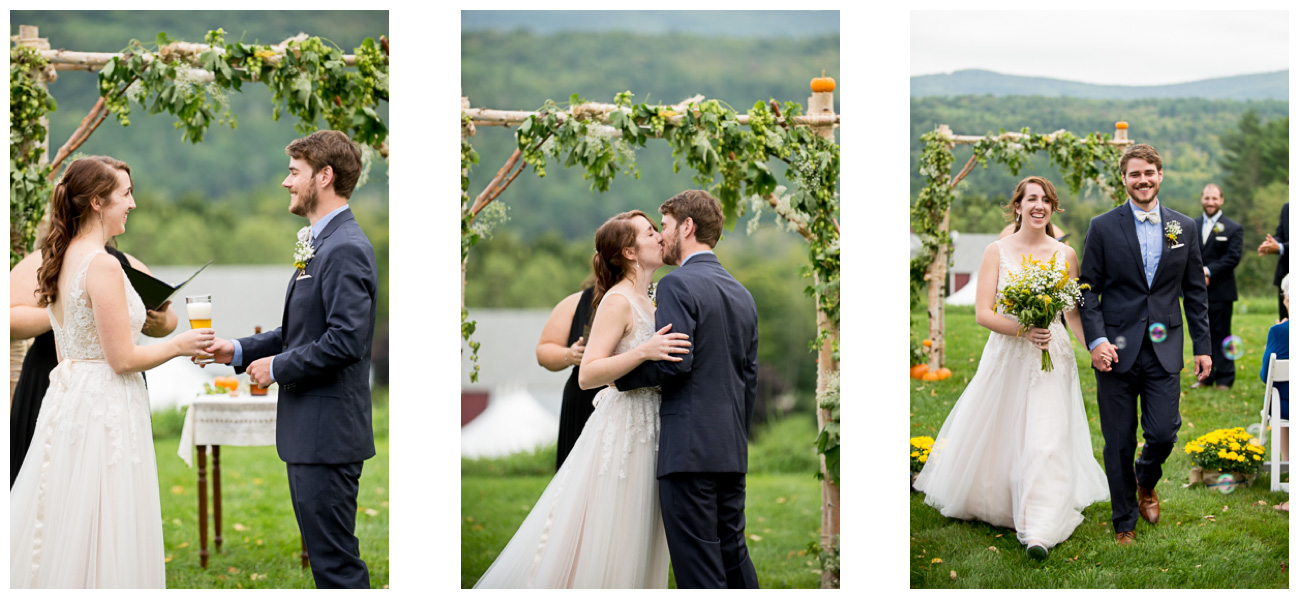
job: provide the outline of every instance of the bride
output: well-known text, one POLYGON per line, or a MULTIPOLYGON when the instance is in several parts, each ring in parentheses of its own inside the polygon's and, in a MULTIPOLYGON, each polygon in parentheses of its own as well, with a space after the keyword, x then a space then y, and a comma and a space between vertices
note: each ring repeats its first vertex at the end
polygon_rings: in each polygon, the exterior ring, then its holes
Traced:
MULTIPOLYGON (((1008 206, 1015 219, 1015 233, 986 247, 977 282, 976 322, 991 331, 976 373, 941 427, 930 456, 913 487, 926 494, 925 502, 947 517, 978 520, 1002 527, 1012 527, 1031 558, 1046 559, 1049 549, 1067 538, 1083 520, 1082 509, 1109 496, 1105 475, 1093 454, 1075 357, 1064 326, 1057 319, 1048 329, 1030 328, 1025 332, 1017 321, 995 309, 996 294, 1025 256, 1045 262, 1055 254, 1054 267, 1067 268, 1070 278, 1078 277, 1078 260, 1072 248, 1054 239, 1050 215, 1060 211, 1055 189, 1048 180, 1033 175, 1020 182, 1008 206), (1041 370, 1041 350, 1048 349, 1057 368, 1047 372, 1041 370)), ((1082 322, 1077 310, 1069 310, 1064 316, 1075 339, 1083 340, 1082 322)))
POLYGON ((50 386, 41 406, 32 442, 11 492, 11 588, 164 588, 165 580, 161 509, 151 427, 150 404, 141 373, 177 356, 193 356, 213 341, 213 329, 190 330, 156 345, 138 346, 134 342, 146 318, 146 308, 128 281, 118 260, 104 251, 106 241, 125 232, 128 212, 135 208, 129 166, 110 157, 94 156, 73 161, 55 187, 51 199, 51 224, 38 274, 38 304, 48 308, 60 361, 50 375, 50 386))
MULTIPOLYGON (((476 584, 476 588, 667 588, 669 559, 655 475, 659 426, 660 393, 658 387, 621 391, 611 385, 596 396, 594 409, 569 455, 509 543, 476 584)), ((596 282, 593 302, 596 306, 590 338, 578 373, 583 390, 610 384, 646 360, 680 361, 676 354, 688 353, 686 334, 668 333, 670 326, 654 332, 654 308, 647 292, 654 272, 662 266, 660 232, 643 212, 634 210, 611 217, 596 233, 593 266, 596 282)))

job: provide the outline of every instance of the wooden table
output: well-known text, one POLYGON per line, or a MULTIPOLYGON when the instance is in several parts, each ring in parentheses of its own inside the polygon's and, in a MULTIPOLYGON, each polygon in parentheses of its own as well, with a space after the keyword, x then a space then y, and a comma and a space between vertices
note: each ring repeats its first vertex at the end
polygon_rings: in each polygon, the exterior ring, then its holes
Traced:
MULTIPOLYGON (((217 399, 196 399, 190 406, 185 417, 178 454, 189 466, 192 453, 197 450, 197 470, 200 541, 200 560, 202 568, 207 568, 209 559, 208 544, 207 450, 211 449, 212 461, 214 540, 215 550, 220 551, 223 542, 222 531, 222 506, 220 462, 220 446, 275 446, 276 400, 274 390, 267 396, 245 396, 217 399)), ((302 541, 300 531, 301 559, 303 569, 309 567, 309 556, 302 541)))

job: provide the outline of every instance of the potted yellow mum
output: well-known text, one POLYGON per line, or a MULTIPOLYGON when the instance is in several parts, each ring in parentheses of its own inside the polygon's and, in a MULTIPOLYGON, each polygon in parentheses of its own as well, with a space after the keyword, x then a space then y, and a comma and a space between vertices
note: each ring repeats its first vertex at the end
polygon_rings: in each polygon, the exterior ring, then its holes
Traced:
POLYGON ((1241 427, 1229 429, 1221 429, 1210 432, 1184 445, 1184 452, 1191 456, 1195 465, 1189 474, 1189 483, 1224 484, 1220 479, 1224 474, 1232 475, 1232 485, 1240 484, 1249 485, 1255 480, 1258 468, 1262 464, 1265 451, 1263 447, 1253 443, 1252 436, 1241 427))

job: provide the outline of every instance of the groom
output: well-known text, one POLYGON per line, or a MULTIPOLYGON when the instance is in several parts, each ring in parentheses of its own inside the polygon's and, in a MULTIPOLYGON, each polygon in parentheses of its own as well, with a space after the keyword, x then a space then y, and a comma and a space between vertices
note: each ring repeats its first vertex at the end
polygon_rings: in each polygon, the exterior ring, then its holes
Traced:
POLYGON ((1173 449, 1181 423, 1179 374, 1183 367, 1184 320, 1179 313, 1180 295, 1192 344, 1197 380, 1206 379, 1211 367, 1207 293, 1195 221, 1161 205, 1157 198, 1163 174, 1160 155, 1150 145, 1138 144, 1127 149, 1119 161, 1123 180, 1130 201, 1091 220, 1087 234, 1079 281, 1092 287, 1084 291, 1081 317, 1096 376, 1099 412, 1105 445, 1103 454, 1112 505, 1112 519, 1117 543, 1128 546, 1134 539, 1138 515, 1153 525, 1159 521, 1159 502, 1155 489, 1162 475, 1162 464, 1173 449), (1134 466, 1139 404, 1145 445, 1134 466))
POLYGON ((657 471, 662 514, 674 573, 679 588, 758 588, 757 576, 746 547, 744 534, 745 474, 747 470, 747 436, 756 398, 758 329, 756 305, 750 293, 721 266, 712 249, 720 239, 723 217, 719 202, 703 190, 687 190, 663 203, 663 262, 681 266, 661 279, 657 288, 656 329, 672 324, 672 333, 687 333, 693 346, 680 362, 647 361, 615 383, 620 390, 662 385, 661 423, 657 471))
POLYGON ((231 364, 261 386, 279 382, 276 443, 279 456, 286 462, 292 502, 317 588, 369 588, 369 574, 354 533, 358 490, 363 461, 375 455, 368 379, 376 313, 377 271, 372 245, 356 223, 347 203, 360 174, 361 153, 343 132, 321 130, 288 145, 289 173, 282 185, 290 191, 290 212, 308 219, 296 261, 305 262, 290 280, 280 329, 232 341, 217 339, 209 349, 217 361, 231 364))

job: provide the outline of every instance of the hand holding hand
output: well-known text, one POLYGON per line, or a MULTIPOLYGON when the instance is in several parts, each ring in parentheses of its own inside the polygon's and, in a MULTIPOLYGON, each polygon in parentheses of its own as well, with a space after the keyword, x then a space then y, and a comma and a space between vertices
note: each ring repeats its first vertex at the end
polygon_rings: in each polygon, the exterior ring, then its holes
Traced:
POLYGON ((1046 350, 1051 339, 1051 334, 1049 330, 1034 327, 1030 327, 1022 336, 1033 344, 1035 348, 1042 350, 1046 350))
POLYGON ((658 331, 648 340, 641 345, 640 349, 645 360, 664 360, 674 362, 679 362, 683 359, 673 355, 689 353, 690 343, 686 334, 680 333, 668 333, 672 327, 671 323, 658 331))
POLYGON ((1108 342, 1102 342, 1095 347, 1091 352, 1093 368, 1103 372, 1108 372, 1112 370, 1112 365, 1118 361, 1118 355, 1116 351, 1116 347, 1108 342))
POLYGON ((1264 242, 1262 242, 1257 251, 1260 256, 1267 254, 1277 254, 1280 250, 1280 246, 1271 234, 1266 234, 1266 238, 1264 242))
POLYGON ((1195 374, 1198 381, 1205 380, 1210 374, 1212 363, 1211 356, 1207 355, 1194 355, 1195 369, 1195 374))
MULTIPOLYGON (((233 359, 234 348, 233 343, 228 340, 212 337, 208 345, 202 351, 206 354, 201 358, 213 358, 214 362, 225 364, 229 364, 233 359)), ((191 360, 203 368, 204 364, 193 359, 191 360)))
POLYGON ((172 339, 176 352, 175 356, 186 356, 207 358, 205 351, 215 341, 215 331, 210 328, 190 329, 172 339))
POLYGON ((273 381, 270 374, 270 366, 273 357, 265 357, 255 361, 248 366, 246 370, 251 380, 260 387, 268 387, 273 381))
POLYGON ((565 363, 571 365, 580 365, 582 361, 585 350, 585 338, 581 337, 565 350, 565 363))

